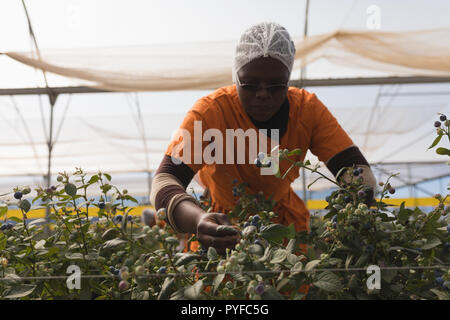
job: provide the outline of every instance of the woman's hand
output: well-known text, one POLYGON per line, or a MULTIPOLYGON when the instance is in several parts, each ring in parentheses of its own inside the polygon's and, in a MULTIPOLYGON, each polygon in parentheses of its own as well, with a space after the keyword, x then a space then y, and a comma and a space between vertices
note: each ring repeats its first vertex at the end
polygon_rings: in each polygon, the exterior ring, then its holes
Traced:
POLYGON ((199 219, 197 225, 197 237, 198 241, 202 243, 206 247, 214 247, 220 255, 225 255, 227 248, 233 249, 238 242, 240 237, 238 229, 226 228, 220 228, 217 231, 217 227, 221 225, 228 226, 232 226, 230 221, 226 215, 221 213, 203 213, 199 219))

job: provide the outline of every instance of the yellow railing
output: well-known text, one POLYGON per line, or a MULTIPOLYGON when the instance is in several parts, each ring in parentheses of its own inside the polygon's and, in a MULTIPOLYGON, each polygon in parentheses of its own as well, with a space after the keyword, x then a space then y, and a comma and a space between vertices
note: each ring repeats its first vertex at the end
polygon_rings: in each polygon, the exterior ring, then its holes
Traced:
MULTIPOLYGON (((438 205, 439 201, 434 198, 395 198, 393 199, 384 199, 384 202, 390 204, 395 205, 399 205, 405 200, 405 207, 427 207, 434 206, 438 205)), ((324 200, 308 200, 307 205, 308 209, 313 210, 318 210, 323 209, 327 206, 327 202, 324 200)), ((27 217, 30 219, 42 218, 45 217, 45 209, 39 209, 28 212, 27 217)), ((154 206, 135 206, 129 214, 137 216, 141 215, 142 211, 147 208, 154 209, 154 206)), ((15 217, 22 218, 22 212, 18 209, 10 209, 7 213, 7 217, 15 217)), ((96 217, 98 212, 98 208, 89 208, 89 216, 96 217)), ((450 199, 445 202, 450 205, 450 199)))

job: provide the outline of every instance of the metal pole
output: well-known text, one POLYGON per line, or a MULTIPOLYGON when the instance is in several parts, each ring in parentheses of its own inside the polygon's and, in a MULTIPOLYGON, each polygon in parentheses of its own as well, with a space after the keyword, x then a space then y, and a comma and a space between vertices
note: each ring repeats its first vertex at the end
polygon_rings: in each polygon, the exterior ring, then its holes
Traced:
MULTIPOLYGON (((306 186, 306 171, 303 167, 301 170, 302 177, 303 193, 303 199, 305 203, 305 204, 307 208, 308 196, 306 186)), ((304 35, 304 40, 307 36, 308 32, 308 25, 309 5, 310 0, 306 0, 305 14, 304 35)), ((303 81, 306 76, 306 66, 302 66, 301 70, 300 71, 300 87, 303 87, 303 81)), ((302 63, 303 65, 303 60, 302 63)))

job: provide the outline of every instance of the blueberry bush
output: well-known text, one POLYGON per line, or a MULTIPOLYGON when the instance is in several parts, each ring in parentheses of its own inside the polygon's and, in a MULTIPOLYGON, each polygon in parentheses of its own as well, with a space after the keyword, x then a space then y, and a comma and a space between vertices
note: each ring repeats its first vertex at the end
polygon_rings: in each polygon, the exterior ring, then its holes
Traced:
MULTIPOLYGON (((262 193, 250 194, 246 185, 233 180, 236 206, 229 214, 234 226, 218 226, 241 235, 238 244, 221 257, 213 247, 191 250, 195 235, 188 240, 176 234, 165 221, 166 215, 165 209, 159 209, 146 226, 126 203, 137 202, 126 190, 120 190, 111 183, 112 177, 104 172, 88 176, 79 168, 71 175, 65 172, 58 174, 58 184, 47 189, 38 188, 33 198, 30 187, 16 187, 10 194, 2 195, 3 201, 0 205, 0 217, 4 220, 0 229, 0 299, 11 299, 255 299, 449 299, 450 278, 449 267, 450 234, 448 196, 436 195, 439 204, 428 214, 419 209, 406 208, 404 203, 393 209, 383 201, 395 192, 390 183, 392 176, 384 183, 380 183, 381 193, 369 207, 366 203, 366 191, 361 183, 361 169, 344 168, 352 179, 348 181, 335 181, 322 174, 319 167, 297 160, 302 150, 278 150, 277 159, 260 153, 254 163, 259 167, 270 166, 272 161, 289 161, 291 165, 288 170, 304 168, 318 174, 320 179, 329 179, 337 188, 327 199, 328 205, 323 216, 311 216, 310 231, 296 232, 293 225, 286 226, 274 223, 277 214, 274 201, 262 193), (381 267, 381 287, 369 289, 367 267, 374 265, 381 267), (77 265, 81 273, 80 287, 68 287, 68 267, 77 265), (30 211, 44 208, 48 211, 48 219, 29 220, 27 216, 30 211), (8 209, 16 205, 22 213, 22 218, 8 217, 8 209), (102 194, 96 201, 87 195, 94 188, 99 188, 102 194)), ((449 121, 441 114, 437 137, 430 147, 436 146, 444 135, 449 136, 449 121)), ((210 198, 200 197, 199 201, 204 210, 210 210, 210 198)), ((447 149, 441 147, 436 150, 438 154, 449 155, 447 149)), ((275 166, 277 176, 281 179, 287 175, 275 166)))

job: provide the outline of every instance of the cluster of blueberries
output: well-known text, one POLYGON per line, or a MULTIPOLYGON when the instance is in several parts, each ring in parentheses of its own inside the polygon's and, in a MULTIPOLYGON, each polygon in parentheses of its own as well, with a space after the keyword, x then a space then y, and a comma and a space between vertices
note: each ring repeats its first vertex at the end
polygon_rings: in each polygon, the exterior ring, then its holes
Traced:
POLYGON ((447 117, 445 115, 441 115, 439 119, 441 120, 439 121, 435 121, 434 126, 437 128, 441 127, 441 121, 443 122, 447 120, 447 117))
POLYGON ((13 224, 9 223, 5 223, 1 225, 0 230, 2 231, 7 230, 11 230, 14 226, 13 224))
MULTIPOLYGON (((119 214, 115 216, 114 215, 113 222, 116 224, 120 223, 121 221, 122 223, 123 217, 121 214, 119 214)), ((129 215, 128 217, 127 215, 127 219, 130 223, 132 221, 133 217, 129 215)))
POLYGON ((260 216, 258 215, 254 215, 252 218, 251 222, 246 222, 243 227, 245 228, 251 225, 257 227, 258 227, 258 224, 260 220, 260 216))

